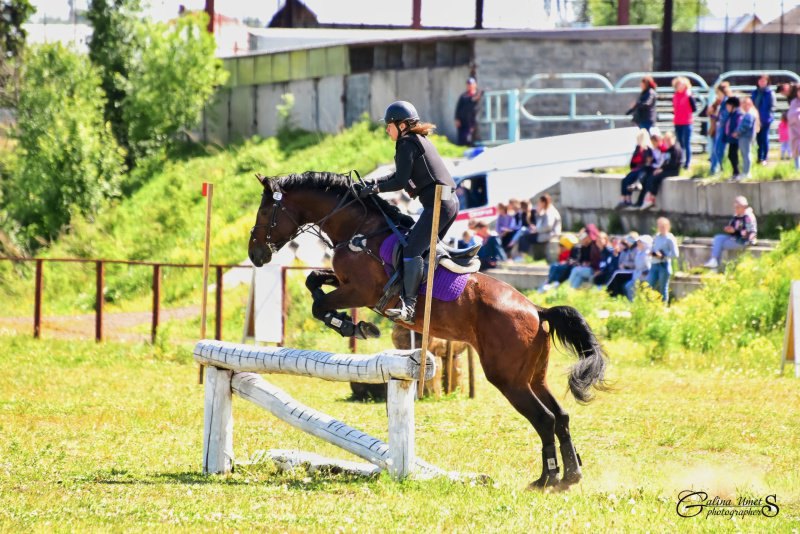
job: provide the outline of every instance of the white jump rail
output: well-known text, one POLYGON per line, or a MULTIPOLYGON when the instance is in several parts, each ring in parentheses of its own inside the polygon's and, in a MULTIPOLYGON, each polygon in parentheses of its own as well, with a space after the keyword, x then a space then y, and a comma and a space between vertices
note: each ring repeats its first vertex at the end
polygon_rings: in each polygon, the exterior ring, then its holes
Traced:
MULTIPOLYGON (((234 461, 232 399, 233 393, 269 411, 284 422, 337 446, 367 461, 370 465, 328 459, 295 451, 275 450, 268 453, 280 468, 304 464, 318 469, 324 465, 340 470, 372 474, 384 469, 397 479, 414 474, 425 476, 442 475, 454 476, 416 458, 414 447, 414 381, 419 374, 420 350, 401 351, 389 350, 371 355, 340 354, 276 347, 262 347, 202 339, 195 347, 194 358, 206 366, 203 462, 203 471, 207 474, 224 474, 232 471, 234 461), (388 384, 387 406, 389 444, 379 440, 298 402, 281 389, 269 383, 256 373, 272 373, 314 377, 335 381, 352 381, 388 384)), ((427 353, 425 379, 433 378, 435 367, 433 356, 427 353)))

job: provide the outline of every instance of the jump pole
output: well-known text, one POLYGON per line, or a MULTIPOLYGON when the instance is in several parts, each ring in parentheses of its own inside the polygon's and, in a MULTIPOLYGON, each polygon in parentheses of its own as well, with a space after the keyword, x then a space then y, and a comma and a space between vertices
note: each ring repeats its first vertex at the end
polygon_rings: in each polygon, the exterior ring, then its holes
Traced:
MULTIPOLYGON (((205 229, 205 238, 203 268, 203 283, 202 296, 201 319, 201 328, 200 339, 206 339, 206 329, 208 286, 210 255, 210 243, 211 221, 213 190, 213 183, 203 182, 202 195, 207 198, 205 229)), ((203 384, 204 366, 201 362, 198 371, 198 384, 203 384)))
MULTIPOLYGON (((428 269, 426 285, 425 303, 421 347, 424 355, 428 350, 430 318, 434 279, 436 246, 438 241, 438 235, 443 185, 435 185, 435 193, 433 217, 430 242, 428 269)), ((425 366, 421 366, 418 381, 418 398, 422 399, 424 394, 425 372, 425 366)))

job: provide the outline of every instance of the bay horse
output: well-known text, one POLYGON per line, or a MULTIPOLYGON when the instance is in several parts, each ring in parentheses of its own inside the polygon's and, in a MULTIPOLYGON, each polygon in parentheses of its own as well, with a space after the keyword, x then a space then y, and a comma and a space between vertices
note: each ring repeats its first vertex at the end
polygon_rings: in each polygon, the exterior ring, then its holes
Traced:
MULTIPOLYGON (((557 486, 564 489, 582 479, 581 462, 570 437, 569 417, 549 389, 546 381, 551 339, 557 340, 579 359, 572 367, 568 380, 569 388, 578 402, 587 404, 592 398, 590 387, 604 391, 605 352, 583 316, 574 308, 566 306, 538 307, 510 285, 481 273, 472 273, 460 298, 452 301, 433 300, 431 308, 430 334, 443 339, 468 343, 476 349, 487 380, 499 390, 517 411, 529 421, 542 441, 542 475, 530 485, 535 488, 557 486), (564 472, 561 478, 556 457, 556 436, 559 441, 564 472)), ((372 337, 380 334, 375 326, 363 321, 355 326, 349 316, 336 310, 376 306, 388 278, 378 254, 381 243, 391 232, 387 218, 402 226, 409 226, 412 220, 378 196, 359 201, 357 194, 360 186, 347 175, 310 171, 305 173, 269 178, 257 175, 263 187, 263 193, 249 241, 248 254, 256 268, 269 263, 273 253, 304 231, 313 231, 333 248, 332 270, 313 271, 305 282, 313 297, 312 315, 345 336, 372 337), (364 247, 351 247, 355 235, 364 235, 364 247), (333 291, 323 292, 322 285, 333 286, 333 291)), ((424 317, 425 295, 420 295, 416 324, 407 328, 421 332, 424 317)))

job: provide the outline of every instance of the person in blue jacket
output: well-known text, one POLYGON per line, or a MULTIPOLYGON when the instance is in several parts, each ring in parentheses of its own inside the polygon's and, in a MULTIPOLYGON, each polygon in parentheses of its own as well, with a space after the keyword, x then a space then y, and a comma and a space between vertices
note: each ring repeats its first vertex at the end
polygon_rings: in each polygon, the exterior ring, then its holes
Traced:
POLYGON ((757 84, 757 88, 750 94, 754 105, 758 111, 761 127, 756 136, 756 142, 758 147, 757 154, 757 159, 760 164, 765 164, 768 157, 769 147, 769 134, 770 126, 773 120, 773 113, 776 103, 776 95, 769 85, 769 76, 763 73, 759 78, 757 84))

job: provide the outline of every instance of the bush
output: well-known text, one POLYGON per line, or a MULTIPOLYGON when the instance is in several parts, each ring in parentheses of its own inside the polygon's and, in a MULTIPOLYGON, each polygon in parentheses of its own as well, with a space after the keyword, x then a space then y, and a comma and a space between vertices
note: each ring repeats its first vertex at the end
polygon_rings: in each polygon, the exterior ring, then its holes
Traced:
POLYGON ((103 117, 104 98, 98 74, 86 58, 57 44, 33 48, 26 57, 22 76, 16 126, 13 133, 18 144, 4 202, 9 213, 21 227, 20 238, 27 247, 33 248, 56 237, 75 215, 93 216, 100 211, 106 200, 117 196, 124 167, 124 157, 103 117))

